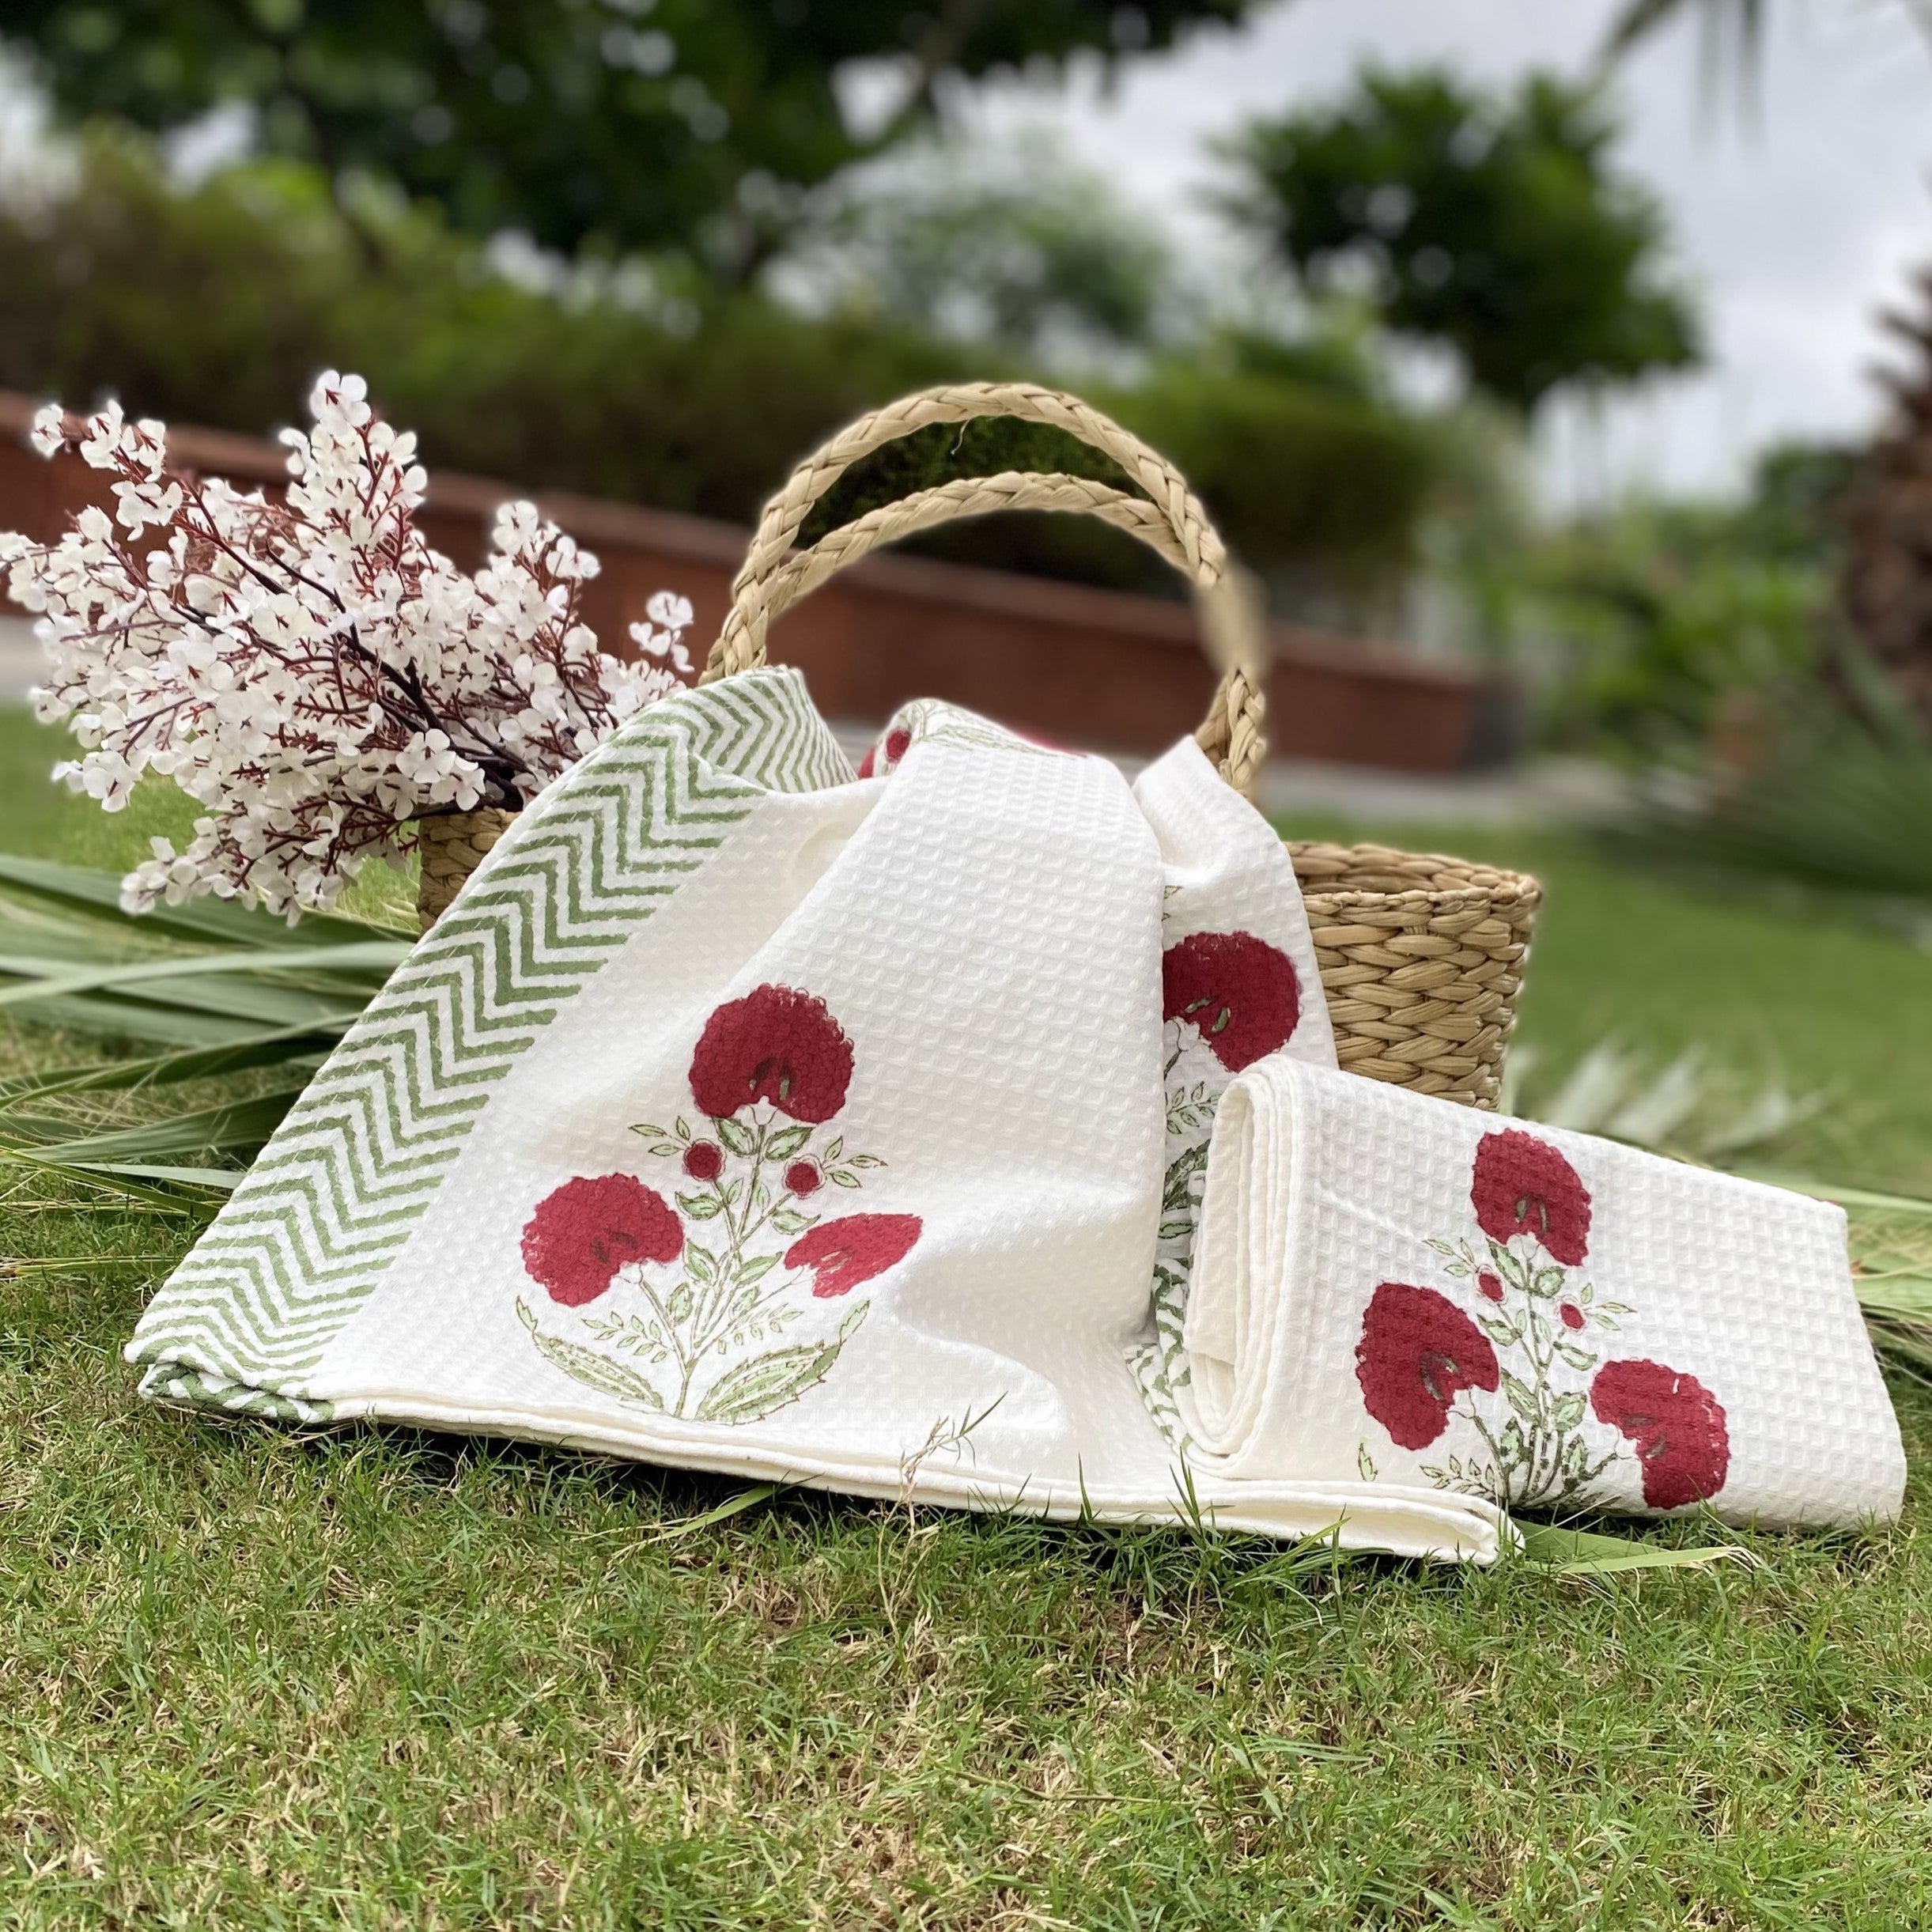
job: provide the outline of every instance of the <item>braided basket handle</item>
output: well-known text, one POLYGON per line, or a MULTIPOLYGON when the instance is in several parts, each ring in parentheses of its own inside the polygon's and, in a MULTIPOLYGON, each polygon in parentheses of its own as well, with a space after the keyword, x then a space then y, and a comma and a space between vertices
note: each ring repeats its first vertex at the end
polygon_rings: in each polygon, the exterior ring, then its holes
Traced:
POLYGON ((733 587, 733 605, 700 680, 706 683, 763 664, 769 622, 812 588, 878 545, 959 517, 1011 509, 1051 509, 1095 515, 1146 542, 1187 578, 1194 590, 1207 653, 1223 675, 1197 740, 1230 784, 1248 793, 1266 754, 1262 725, 1268 644, 1260 597, 1252 580, 1231 564, 1219 535, 1174 466, 1098 410, 1070 395, 1031 384, 955 384, 910 395, 856 421, 803 463, 766 507, 733 587), (1010 416, 1061 429, 1113 459, 1147 494, 1143 499, 1082 478, 1017 472, 955 481, 874 510, 796 558, 788 554, 813 506, 852 465, 883 444, 934 423, 960 423, 987 416, 1010 416))

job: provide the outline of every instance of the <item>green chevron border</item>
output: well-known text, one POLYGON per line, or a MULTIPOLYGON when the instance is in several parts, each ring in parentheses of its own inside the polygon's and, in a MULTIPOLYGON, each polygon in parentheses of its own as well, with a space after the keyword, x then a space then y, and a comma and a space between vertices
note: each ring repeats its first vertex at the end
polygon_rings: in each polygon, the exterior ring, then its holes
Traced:
POLYGON ((142 1392, 160 1399, 297 1420, 327 1420, 331 1408, 303 1388, 326 1349, 376 1287, 454 1163, 499 1083, 567 1003, 724 845, 759 800, 773 792, 804 792, 846 781, 851 770, 795 671, 752 672, 674 697, 644 713, 522 811, 452 907, 344 1037, 196 1246, 157 1294, 127 1346, 127 1359, 147 1367, 142 1392))

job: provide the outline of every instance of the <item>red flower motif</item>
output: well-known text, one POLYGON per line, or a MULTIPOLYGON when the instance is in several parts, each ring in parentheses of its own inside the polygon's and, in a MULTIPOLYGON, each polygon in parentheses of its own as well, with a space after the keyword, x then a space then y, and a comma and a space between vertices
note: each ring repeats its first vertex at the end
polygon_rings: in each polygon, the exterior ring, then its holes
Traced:
POLYGON ((690 1087, 699 1109, 714 1118, 727 1118, 758 1100, 767 1100, 795 1120, 818 1125, 830 1118, 842 1106, 853 1072, 853 1046, 819 998, 789 988, 767 985, 713 1011, 697 1044, 690 1072, 690 1087))
POLYGON ((1574 1331, 1582 1329, 1586 1325, 1586 1318, 1581 1308, 1574 1303, 1566 1302, 1560 1305, 1559 1311, 1560 1318, 1566 1327, 1574 1331))
POLYGON ((816 1165, 811 1161, 801 1160, 794 1163, 785 1170, 784 1179, 786 1187, 796 1196, 807 1196, 817 1191, 822 1185, 822 1176, 816 1165))
POLYGON ((1729 1442, 1725 1411, 1711 1392, 1693 1377, 1648 1359, 1611 1361, 1599 1371, 1592 1384, 1591 1404, 1597 1419, 1616 1428, 1636 1446, 1645 1503, 1660 1510, 1676 1508, 1715 1495, 1722 1487, 1728 1474, 1729 1442))
POLYGON ((1291 1035, 1299 1019, 1299 987, 1294 965, 1280 950, 1247 932, 1195 933, 1166 950, 1163 958, 1163 1019, 1181 1019, 1193 1024, 1227 1069, 1236 1072, 1283 1045, 1291 1035))
POLYGON ((539 1204, 523 1231, 521 1249, 527 1271, 560 1304, 577 1307, 592 1301, 607 1290, 621 1268, 636 1262, 671 1262, 682 1252, 683 1231, 680 1220, 660 1196, 629 1174, 611 1174, 599 1178, 575 1178, 553 1192, 539 1204))
POLYGON ((1525 1232, 1537 1239, 1555 1260, 1567 1266, 1580 1264, 1585 1258, 1591 1219, 1591 1197, 1572 1166, 1555 1147, 1531 1135, 1514 1129, 1484 1135, 1476 1151, 1470 1196, 1479 1224, 1486 1234, 1500 1242, 1525 1232))
POLYGON ((1386 1281, 1378 1287, 1365 1314, 1362 1336, 1356 1351, 1356 1374, 1367 1408, 1400 1446, 1412 1450, 1423 1448, 1442 1433, 1454 1396, 1468 1387, 1492 1393, 1499 1385, 1499 1370, 1494 1349, 1468 1316, 1435 1290, 1386 1281))
POLYGON ((888 765, 896 766, 906 757, 912 742, 910 732, 903 728, 896 728, 888 733, 885 743, 885 756, 888 765))
POLYGON ((861 1214, 820 1223, 800 1237, 784 1255, 787 1268, 811 1268, 815 1271, 814 1296, 821 1299, 837 1298, 894 1265, 909 1253, 923 1231, 921 1218, 909 1215, 861 1214))
POLYGON ((683 1170, 690 1178, 701 1182, 708 1182, 716 1179, 722 1170, 724 1162, 723 1150, 714 1142, 700 1141, 693 1144, 685 1153, 682 1162, 683 1170))
POLYGON ((1495 1302, 1501 1302, 1506 1295, 1503 1284, 1497 1275, 1490 1271, 1480 1271, 1476 1277, 1479 1291, 1487 1299, 1495 1302))
POLYGON ((868 748, 864 758, 855 771, 855 777, 858 779, 867 779, 875 775, 875 767, 877 748, 875 745, 868 748))

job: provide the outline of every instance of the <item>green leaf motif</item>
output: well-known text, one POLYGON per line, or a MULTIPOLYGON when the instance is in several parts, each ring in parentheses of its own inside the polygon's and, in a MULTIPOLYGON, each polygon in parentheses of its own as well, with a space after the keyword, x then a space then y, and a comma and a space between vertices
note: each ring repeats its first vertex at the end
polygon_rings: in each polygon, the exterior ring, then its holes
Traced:
POLYGON ((774 1160, 786 1159, 802 1149, 811 1137, 812 1129, 807 1125, 797 1125, 779 1131, 771 1136, 766 1144, 765 1152, 766 1158, 774 1160))
POLYGON ((1567 1431, 1577 1427, 1582 1421, 1586 1409, 1586 1397, 1582 1391, 1574 1391, 1560 1397, 1555 1405, 1553 1416, 1554 1425, 1560 1431, 1567 1431))
POLYGON ((700 1282, 708 1284, 716 1280, 719 1270, 716 1258, 706 1249, 695 1243, 686 1243, 684 1256, 685 1262, 691 1274, 700 1282))
POLYGON ((730 1152, 742 1157, 750 1158, 757 1151, 757 1139, 754 1130, 734 1117, 720 1117, 713 1119, 713 1126, 720 1140, 730 1152))
POLYGON ((778 1257, 775 1255, 764 1255, 747 1259, 739 1268, 735 1284, 741 1287, 755 1284, 778 1264, 778 1257))
POLYGON ((1510 1406, 1527 1425, 1533 1427, 1537 1420, 1537 1408, 1533 1391, 1517 1376, 1505 1370, 1501 1372, 1502 1383, 1510 1406))
POLYGON ((520 1302, 519 1310, 539 1350, 555 1366, 575 1379, 603 1393, 662 1412, 665 1406, 662 1396, 641 1372, 612 1361, 578 1344, 543 1332, 520 1302))
POLYGON ((780 1207, 771 1215, 771 1225, 778 1231, 788 1234, 799 1234, 816 1223, 817 1216, 789 1207, 780 1207))
POLYGON ((827 1170, 826 1178, 836 1185, 849 1189, 856 1189, 862 1185, 856 1176, 843 1169, 827 1170))
POLYGON ((723 1211, 723 1202, 716 1195, 681 1193, 675 1197, 678 1207, 690 1219, 703 1220, 714 1218, 723 1211))
POLYGON ((838 1336, 827 1341, 795 1344, 754 1357, 733 1367, 712 1385, 698 1407, 698 1420, 738 1424, 758 1420, 795 1400, 825 1378, 841 1352, 847 1330, 842 1327, 838 1336))

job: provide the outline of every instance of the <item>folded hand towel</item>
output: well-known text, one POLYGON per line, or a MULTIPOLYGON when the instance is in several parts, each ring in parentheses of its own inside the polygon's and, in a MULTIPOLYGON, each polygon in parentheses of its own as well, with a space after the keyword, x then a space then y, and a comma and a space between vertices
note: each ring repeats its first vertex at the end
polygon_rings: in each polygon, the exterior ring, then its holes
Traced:
POLYGON ((1151 1416, 1125 1357, 1147 1340, 1171 1118, 1163 1068, 1191 1055, 1202 1136, 1208 1088, 1259 1051, 1327 1049, 1326 1016, 1294 872, 1279 842, 1187 743, 1131 790, 1107 762, 1042 749, 943 705, 910 708, 857 781, 792 671, 742 674, 651 708, 528 807, 338 1047, 139 1325, 130 1350, 157 1397, 307 1420, 367 1416, 535 1437, 671 1463, 895 1498, 1130 1521, 1182 1518, 1408 1552, 1488 1557, 1503 1533, 1487 1499, 1284 1470, 1242 1482, 1189 1473, 1151 1416))
POLYGON ((1348 1476, 1489 1497, 1513 1507, 1663 1513, 1707 1503, 1726 1521, 1772 1525, 1843 1525, 1897 1514, 1905 1473, 1898 1428, 1858 1309, 1839 1208, 1588 1136, 1493 1117, 1278 1055, 1250 1067, 1222 1098, 1208 1170, 1198 1254, 1183 1328, 1189 1376, 1179 1392, 1198 1468, 1237 1480, 1348 1476))

